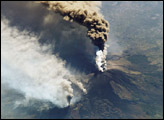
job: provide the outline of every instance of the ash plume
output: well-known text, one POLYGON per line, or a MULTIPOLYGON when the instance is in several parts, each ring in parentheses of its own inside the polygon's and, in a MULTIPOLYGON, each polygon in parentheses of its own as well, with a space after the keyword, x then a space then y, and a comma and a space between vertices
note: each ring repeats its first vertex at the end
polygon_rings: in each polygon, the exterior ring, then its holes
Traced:
POLYGON ((99 71, 103 72, 106 68, 106 53, 105 42, 107 41, 108 37, 109 28, 109 24, 103 17, 99 12, 99 7, 101 4, 100 2, 96 2, 86 1, 85 2, 81 1, 59 1, 42 1, 38 2, 40 3, 47 7, 48 9, 60 14, 61 15, 62 15, 64 20, 72 22, 74 21, 88 28, 88 31, 87 36, 91 39, 93 44, 97 46, 98 46, 99 49, 96 54, 97 55, 96 59, 96 63, 99 70, 99 71))

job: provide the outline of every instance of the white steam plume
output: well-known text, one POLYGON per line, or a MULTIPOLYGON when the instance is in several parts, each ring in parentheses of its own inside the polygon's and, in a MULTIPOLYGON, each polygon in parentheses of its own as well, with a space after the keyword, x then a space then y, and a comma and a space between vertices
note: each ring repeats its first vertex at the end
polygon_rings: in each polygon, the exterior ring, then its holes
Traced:
POLYGON ((99 70, 99 71, 104 72, 107 68, 106 58, 107 52, 107 45, 105 46, 103 52, 102 50, 98 50, 96 53, 96 63, 99 70))
POLYGON ((65 107, 69 105, 68 99, 67 98, 68 96, 72 97, 71 104, 75 103, 80 97, 80 93, 75 95, 76 91, 73 89, 72 84, 74 84, 80 88, 86 94, 86 90, 83 85, 80 81, 76 80, 76 76, 69 72, 70 70, 67 69, 64 62, 54 55, 51 54, 50 46, 41 46, 38 42, 38 37, 32 34, 27 31, 20 32, 16 27, 10 27, 8 23, 9 21, 5 19, 2 19, 1 22, 1 49, 2 50, 1 54, 2 60, 1 64, 2 76, 2 83, 7 83, 11 87, 24 94, 26 99, 35 99, 50 102, 59 107, 65 107))

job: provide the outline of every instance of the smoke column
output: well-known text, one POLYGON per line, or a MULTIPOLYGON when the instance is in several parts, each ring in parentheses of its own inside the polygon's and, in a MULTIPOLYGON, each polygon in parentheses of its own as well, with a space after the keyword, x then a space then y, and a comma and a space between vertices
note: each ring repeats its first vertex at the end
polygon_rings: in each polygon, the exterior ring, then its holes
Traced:
POLYGON ((99 10, 99 6, 100 8, 101 4, 100 2, 82 1, 60 1, 42 1, 38 3, 40 3, 47 7, 48 9, 60 14, 61 15, 62 15, 64 20, 72 22, 74 21, 78 23, 87 27, 88 29, 88 34, 87 34, 91 39, 93 44, 97 46, 98 46, 99 50, 96 53, 96 63, 99 70, 99 71, 103 72, 106 68, 106 57, 107 51, 105 45, 106 40, 107 42, 109 29, 109 24, 103 17, 100 13, 99 10))

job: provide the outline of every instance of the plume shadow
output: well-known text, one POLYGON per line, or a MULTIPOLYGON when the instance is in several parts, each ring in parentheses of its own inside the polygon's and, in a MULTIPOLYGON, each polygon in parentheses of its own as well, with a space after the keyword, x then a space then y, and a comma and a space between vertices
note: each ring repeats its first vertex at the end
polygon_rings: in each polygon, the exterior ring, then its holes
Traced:
POLYGON ((98 49, 91 42, 90 38, 87 37, 87 28, 74 22, 73 23, 63 20, 63 17, 60 15, 51 11, 49 11, 41 5, 39 4, 34 4, 33 2, 29 1, 14 2, 10 1, 3 1, 1 5, 1 10, 2 16, 1 14, 1 19, 5 17, 6 18, 10 20, 10 26, 17 26, 20 31, 27 30, 30 32, 34 33, 40 37, 39 41, 40 45, 47 44, 45 45, 50 45, 53 52, 52 53, 56 55, 57 53, 60 58, 61 58, 66 61, 66 65, 70 67, 77 69, 75 70, 86 72, 84 73, 94 72, 96 68, 94 59, 95 57, 95 49, 98 49))

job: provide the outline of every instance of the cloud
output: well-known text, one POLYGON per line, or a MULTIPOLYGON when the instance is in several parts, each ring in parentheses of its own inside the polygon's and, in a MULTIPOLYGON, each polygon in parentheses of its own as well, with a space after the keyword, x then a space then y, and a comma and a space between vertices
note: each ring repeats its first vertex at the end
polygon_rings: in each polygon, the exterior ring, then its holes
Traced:
POLYGON ((1 62, 2 68, 2 83, 6 83, 11 87, 24 94, 26 100, 30 99, 34 99, 44 101, 50 102, 59 107, 64 107, 68 106, 67 95, 72 97, 71 105, 75 102, 81 97, 81 92, 78 96, 76 92, 71 85, 73 84, 86 94, 86 90, 78 77, 69 71, 65 66, 65 62, 56 56, 50 53, 52 52, 49 46, 40 46, 38 42, 38 36, 35 35, 26 31, 20 31, 15 27, 10 27, 7 20, 1 20, 2 41, 1 39, 2 47, 2 64, 1 62))

